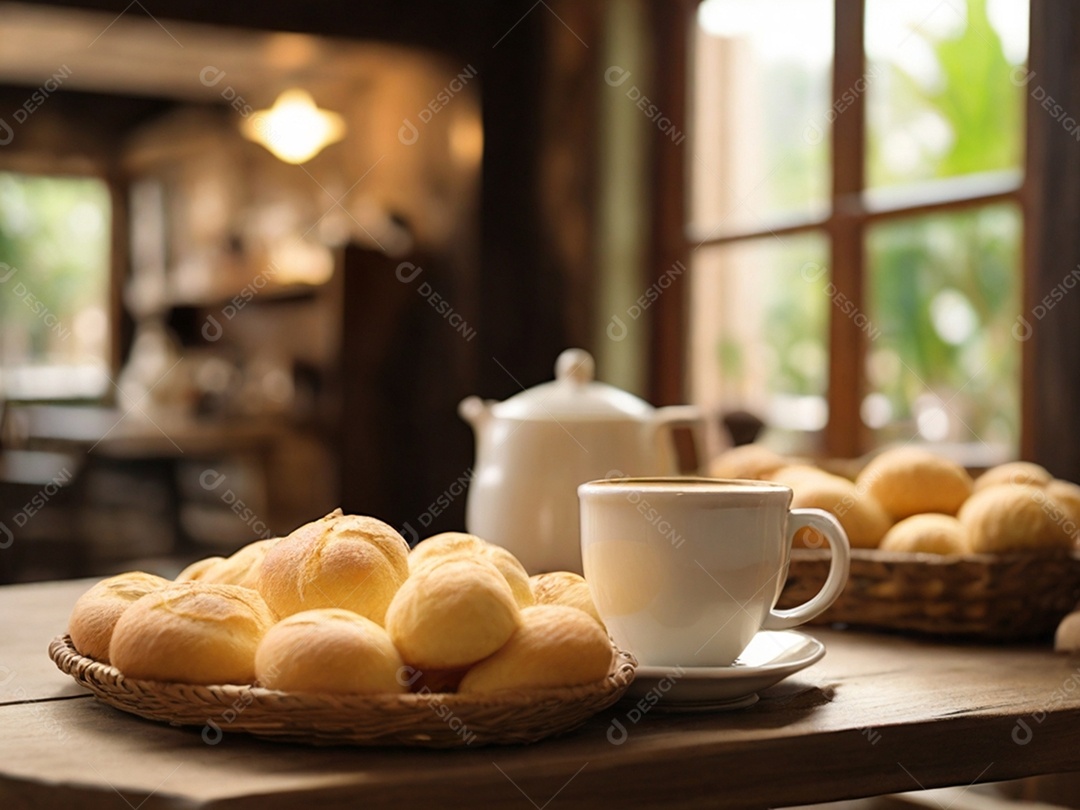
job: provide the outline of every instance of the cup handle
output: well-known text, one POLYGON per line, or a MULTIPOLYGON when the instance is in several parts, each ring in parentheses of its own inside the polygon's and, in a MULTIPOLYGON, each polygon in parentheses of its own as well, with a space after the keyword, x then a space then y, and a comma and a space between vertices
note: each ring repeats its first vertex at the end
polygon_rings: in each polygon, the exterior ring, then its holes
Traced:
POLYGON ((829 544, 831 552, 831 563, 828 575, 822 588, 813 598, 801 605, 785 610, 771 609, 763 624, 763 630, 781 630, 801 625, 825 611, 839 596, 847 581, 850 565, 850 545, 844 529, 832 514, 818 509, 795 509, 790 511, 788 531, 789 543, 799 528, 810 527, 821 533, 829 544))

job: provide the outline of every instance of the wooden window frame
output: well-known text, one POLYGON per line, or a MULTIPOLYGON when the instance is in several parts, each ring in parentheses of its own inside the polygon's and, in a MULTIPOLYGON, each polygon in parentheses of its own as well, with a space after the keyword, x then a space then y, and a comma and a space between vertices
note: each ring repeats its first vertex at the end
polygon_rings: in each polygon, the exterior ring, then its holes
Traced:
MULTIPOLYGON (((866 94, 849 94, 844 112, 833 121, 829 152, 831 184, 827 215, 771 222, 764 227, 707 235, 687 224, 688 158, 657 139, 654 149, 656 199, 665 203, 655 209, 653 271, 658 275, 676 259, 688 264, 692 251, 764 238, 811 232, 824 233, 829 243, 831 283, 861 311, 866 311, 866 231, 869 224, 932 213, 970 209, 1007 201, 1019 206, 1025 236, 1031 224, 1026 190, 1027 173, 1020 171, 988 172, 916 184, 888 192, 867 189, 865 181, 866 94)), ((870 449, 871 437, 860 415, 865 389, 866 336, 851 318, 838 317, 830 310, 828 338, 829 370, 827 398, 829 415, 820 452, 832 457, 857 457, 870 449)), ((681 0, 654 13, 659 46, 669 58, 662 61, 658 81, 666 89, 664 102, 685 118, 691 64, 689 43, 699 0, 681 0)), ((659 402, 683 400, 687 370, 686 301, 671 300, 655 314, 651 395, 659 402)), ((834 103, 866 77, 865 0, 834 0, 834 53, 831 93, 834 103)), ((1028 447, 1029 419, 1025 417, 1030 381, 1026 370, 1022 372, 1021 448, 1028 447)), ((1029 277, 1030 250, 1021 250, 1021 278, 1029 277)), ((1029 353, 1025 347, 1023 367, 1029 353)), ((1034 27, 1031 48, 1035 47, 1034 27)))

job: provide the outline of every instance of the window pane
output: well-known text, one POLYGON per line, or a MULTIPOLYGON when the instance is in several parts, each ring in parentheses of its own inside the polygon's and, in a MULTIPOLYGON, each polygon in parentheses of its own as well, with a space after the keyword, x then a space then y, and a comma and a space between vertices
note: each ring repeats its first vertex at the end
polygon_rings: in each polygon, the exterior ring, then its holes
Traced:
POLYGON ((1024 90, 1022 67, 1027 58, 1028 0, 867 0, 866 22, 868 134, 867 181, 869 187, 894 185, 981 172, 1019 169, 1022 161, 1022 125, 1024 90))
POLYGON ((110 207, 108 187, 100 180, 89 178, 53 177, 0 173, 0 391, 12 398, 99 397, 107 386, 110 207))
POLYGON ((932 215, 873 226, 868 235, 870 270, 870 339, 867 361, 869 392, 863 404, 863 418, 881 441, 919 439, 937 442, 977 442, 983 454, 1015 454, 1019 432, 1019 377, 1020 345, 1010 332, 1021 309, 1018 266, 1022 226, 1019 208, 1006 203, 968 212, 932 215))
POLYGON ((814 234, 757 240, 695 251, 692 258, 691 331, 691 375, 693 400, 716 412, 745 409, 756 413, 770 425, 770 443, 793 453, 813 450, 815 436, 827 420, 826 392, 828 375, 826 261, 828 246, 824 235, 814 234))
POLYGON ((691 211, 692 223, 703 232, 761 228, 763 222, 786 216, 811 216, 825 211, 829 189, 828 148, 833 26, 832 0, 705 0, 699 8, 694 46, 691 211))

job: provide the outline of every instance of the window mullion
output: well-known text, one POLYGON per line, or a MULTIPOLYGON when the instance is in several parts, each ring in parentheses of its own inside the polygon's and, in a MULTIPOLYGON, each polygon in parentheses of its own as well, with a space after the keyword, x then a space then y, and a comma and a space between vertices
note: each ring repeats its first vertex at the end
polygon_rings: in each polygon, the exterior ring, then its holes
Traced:
POLYGON ((864 384, 865 337, 851 315, 865 310, 864 297, 865 253, 861 218, 846 212, 841 202, 846 196, 861 194, 864 189, 865 155, 865 99, 863 93, 852 92, 865 74, 864 22, 865 18, 865 0, 834 0, 834 59, 832 91, 834 117, 831 142, 832 214, 829 225, 831 256, 831 298, 836 306, 830 307, 829 344, 830 361, 828 394, 829 418, 825 431, 825 452, 831 456, 854 457, 864 451, 866 438, 860 415, 860 408, 864 384))

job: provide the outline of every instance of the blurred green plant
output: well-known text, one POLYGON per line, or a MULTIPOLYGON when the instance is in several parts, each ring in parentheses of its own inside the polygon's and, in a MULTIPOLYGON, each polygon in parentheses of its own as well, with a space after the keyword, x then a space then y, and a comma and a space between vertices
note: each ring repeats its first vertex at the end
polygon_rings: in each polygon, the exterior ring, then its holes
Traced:
POLYGON ((998 205, 974 211, 931 216, 877 226, 868 234, 871 261, 870 316, 883 334, 868 347, 871 388, 887 397, 892 415, 879 429, 880 440, 906 440, 914 435, 915 404, 923 397, 948 412, 953 430, 946 438, 1016 447, 1019 427, 1019 345, 1009 334, 1019 308, 1019 249, 1022 225, 1018 209, 1011 205, 998 205))
MULTIPOLYGON (((871 391, 885 396, 889 408, 876 423, 878 440, 909 439, 916 431, 917 403, 936 402, 950 417, 949 439, 993 443, 1016 448, 1019 428, 1019 347, 1008 331, 1019 309, 1021 218, 1016 206, 997 204, 975 210, 891 220, 868 231, 868 318, 880 335, 870 343, 868 365, 871 391)), ((986 0, 968 0, 966 25, 948 34, 933 34, 918 26, 910 35, 921 39, 937 64, 938 78, 930 82, 891 62, 870 65, 876 78, 868 90, 868 105, 887 120, 869 128, 867 175, 872 186, 900 185, 979 172, 1020 168, 1022 149, 1023 89, 1009 80, 1013 67, 988 16, 986 0), (911 128, 911 141, 920 145, 914 167, 899 168, 889 153, 889 137, 899 129, 911 128), (929 120, 948 137, 920 141, 917 134, 929 120), (885 92, 875 100, 879 80, 885 92)), ((828 317, 846 317, 834 306, 825 312, 813 302, 825 294, 826 277, 809 285, 796 275, 808 257, 776 255, 791 276, 769 286, 764 330, 779 361, 771 367, 769 387, 774 394, 822 394, 827 383, 820 365, 801 363, 798 347, 825 346, 828 317)), ((812 159, 812 153, 786 137, 773 139, 776 154, 789 162, 812 159)), ((740 367, 735 350, 725 345, 723 366, 729 371, 740 367)))
MULTIPOLYGON (((869 314, 883 334, 870 348, 871 388, 887 396, 892 416, 878 430, 881 440, 908 439, 914 434, 915 402, 927 396, 948 414, 953 427, 945 438, 1016 447, 1019 428, 1019 346, 1008 332, 1019 310, 1021 218, 1016 205, 994 205, 971 211, 923 216, 881 224, 868 231, 869 314)), ((922 39, 936 60, 941 80, 926 82, 894 64, 882 65, 892 86, 893 123, 903 127, 930 116, 944 126, 949 135, 942 150, 923 149, 915 174, 897 175, 886 158, 883 126, 871 140, 868 177, 883 185, 1019 168, 1022 156, 1023 89, 1010 80, 1012 65, 987 13, 987 0, 968 0, 966 25, 952 35, 934 36, 918 27, 911 34, 922 39)))
POLYGON ((79 361, 80 342, 72 337, 76 315, 89 307, 106 311, 109 277, 109 192, 103 181, 94 178, 40 176, 4 172, 0 174, 0 264, 0 278, 8 277, 0 287, 0 363, 7 365, 29 365, 79 361))
POLYGON ((872 70, 885 76, 888 92, 877 98, 873 84, 867 94, 874 122, 869 128, 867 175, 870 187, 905 184, 920 180, 958 176, 972 173, 1019 168, 1022 158, 1023 136, 1023 88, 1010 80, 1015 65, 1008 60, 1002 41, 987 14, 987 0, 966 0, 966 24, 952 35, 935 35, 922 26, 913 27, 908 36, 922 41, 936 64, 938 76, 917 75, 892 62, 871 66, 872 70), (897 130, 908 133, 907 142, 921 146, 917 160, 898 168, 887 149, 896 144, 888 137, 897 130), (942 143, 918 135, 931 122, 948 134, 942 143))

